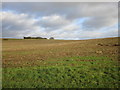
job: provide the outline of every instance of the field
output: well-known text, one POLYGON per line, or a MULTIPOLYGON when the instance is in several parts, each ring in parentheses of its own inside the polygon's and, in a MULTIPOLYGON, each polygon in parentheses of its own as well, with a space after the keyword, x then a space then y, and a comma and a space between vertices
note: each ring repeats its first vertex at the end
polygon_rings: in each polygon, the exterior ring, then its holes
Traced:
POLYGON ((3 74, 2 80, 2 84, 3 88, 119 88, 120 80, 119 75, 120 77, 120 71, 118 54, 120 53, 118 48, 120 47, 118 43, 118 38, 106 38, 102 39, 80 40, 45 40, 29 39, 24 40, 20 39, 21 40, 13 39, 3 40, 2 45, 2 59, 3 67, 2 76, 3 74))

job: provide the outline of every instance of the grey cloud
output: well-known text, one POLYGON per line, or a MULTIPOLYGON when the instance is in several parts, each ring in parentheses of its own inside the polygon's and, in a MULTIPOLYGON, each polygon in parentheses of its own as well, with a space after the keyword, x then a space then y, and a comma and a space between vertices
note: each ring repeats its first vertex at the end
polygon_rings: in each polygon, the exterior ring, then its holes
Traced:
POLYGON ((65 15, 71 19, 71 18, 75 19, 73 18, 84 17, 93 16, 95 15, 100 16, 104 14, 104 16, 108 16, 109 15, 114 14, 113 17, 116 13, 116 10, 114 9, 117 9, 117 2, 114 3, 113 1, 112 3, 106 2, 107 3, 103 2, 104 3, 98 2, 87 2, 89 3, 83 2, 65 2, 67 3, 63 2, 25 2, 21 3, 23 2, 16 3, 18 2, 14 2, 10 3, 3 3, 3 9, 10 9, 20 13, 22 12, 23 13, 29 13, 33 14, 35 13, 37 15, 44 15, 48 16, 46 15, 56 14, 65 15))
MULTIPOLYGON (((88 30, 89 27, 89 30, 94 30, 108 26, 112 25, 113 23, 117 23, 118 13, 118 6, 117 2, 108 3, 107 1, 107 3, 103 2, 104 3, 98 2, 100 3, 96 2, 90 2, 86 3, 86 2, 81 3, 80 1, 80 3, 76 2, 68 3, 69 2, 65 3, 61 2, 57 3, 59 2, 49 3, 38 3, 34 2, 36 3, 22 3, 20 4, 16 3, 15 6, 13 4, 15 3, 11 3, 11 5, 6 5, 4 6, 8 6, 8 7, 13 9, 14 11, 14 8, 17 12, 21 12, 33 14, 35 13, 35 15, 32 15, 37 17, 40 16, 48 16, 56 14, 58 15, 65 16, 68 20, 72 21, 78 18, 88 17, 92 18, 91 17, 93 18, 89 20, 84 22, 83 25, 84 29, 87 30, 88 30)), ((57 25, 58 25, 57 22, 48 22, 42 21, 41 25, 45 26, 49 26, 49 27, 51 26, 52 28, 56 29, 57 25), (56 23, 56 25, 54 24, 52 23, 56 23), (54 26, 54 27, 52 26, 53 24, 54 26)))
POLYGON ((117 24, 117 18, 115 19, 111 17, 95 17, 91 18, 82 23, 83 27, 83 29, 88 30, 94 30, 106 27, 107 25, 107 27, 112 26, 116 24, 117 24))

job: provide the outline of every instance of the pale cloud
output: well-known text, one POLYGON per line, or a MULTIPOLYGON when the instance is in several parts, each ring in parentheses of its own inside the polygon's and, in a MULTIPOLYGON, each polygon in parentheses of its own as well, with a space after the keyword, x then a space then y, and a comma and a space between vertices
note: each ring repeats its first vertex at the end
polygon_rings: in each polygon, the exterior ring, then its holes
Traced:
POLYGON ((71 23, 70 22, 70 21, 66 19, 65 18, 65 17, 58 15, 52 15, 50 16, 43 16, 42 18, 38 19, 38 24, 45 28, 52 29, 52 30, 55 29, 53 30, 58 29, 71 23))
POLYGON ((64 26, 66 27, 61 28, 66 31, 66 30, 70 31, 75 30, 73 31, 80 30, 80 27, 77 25, 73 23, 68 25, 64 26))
POLYGON ((2 23, 3 37, 19 37, 23 36, 28 35, 32 32, 33 32, 38 29, 41 30, 41 28, 39 26, 35 25, 36 20, 32 19, 33 18, 28 18, 28 15, 26 14, 21 13, 23 14, 15 14, 11 12, 0 12, 1 15, 2 13, 2 23))

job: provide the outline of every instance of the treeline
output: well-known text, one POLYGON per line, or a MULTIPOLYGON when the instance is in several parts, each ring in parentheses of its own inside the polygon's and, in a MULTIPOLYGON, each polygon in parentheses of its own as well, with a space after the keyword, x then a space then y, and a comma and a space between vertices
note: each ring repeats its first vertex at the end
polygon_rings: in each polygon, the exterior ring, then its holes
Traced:
MULTIPOLYGON (((48 38, 38 37, 24 37, 24 39, 46 39, 48 38)), ((54 37, 50 37, 49 39, 54 39, 54 37)))

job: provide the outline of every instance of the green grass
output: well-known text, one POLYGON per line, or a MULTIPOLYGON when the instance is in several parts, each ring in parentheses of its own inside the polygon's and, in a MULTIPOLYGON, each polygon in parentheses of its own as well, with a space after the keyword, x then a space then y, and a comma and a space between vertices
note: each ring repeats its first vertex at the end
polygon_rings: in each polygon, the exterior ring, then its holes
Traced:
POLYGON ((38 66, 28 67, 10 68, 4 68, 3 71, 4 75, 3 76, 3 87, 14 88, 54 88, 94 88, 108 88, 106 87, 112 88, 116 88, 118 87, 119 79, 119 72, 120 67, 118 67, 116 62, 112 60, 107 60, 111 58, 103 57, 91 57, 93 56, 87 57, 89 56, 85 57, 81 56, 83 57, 71 57, 61 58, 63 61, 60 61, 60 59, 58 59, 59 61, 54 62, 56 61, 46 62, 46 63, 48 66, 38 66), (79 59, 82 60, 97 60, 95 61, 74 61, 79 59), (54 63, 54 65, 53 66, 49 66, 49 64, 50 63, 54 63), (71 64, 75 64, 75 66, 70 66, 71 64), (65 60, 70 60, 68 61, 64 61, 65 60), (59 65, 60 63, 61 63, 63 64, 59 65), (57 64, 55 63, 59 63, 59 64, 57 64))
POLYGON ((111 59, 113 58, 107 57, 105 57, 101 56, 103 57, 89 56, 77 56, 75 57, 67 57, 55 59, 54 61, 51 59, 46 62, 46 64, 50 64, 60 66, 66 65, 64 66, 68 65, 67 66, 75 65, 73 66, 80 66, 82 65, 85 66, 83 65, 92 66, 90 65, 95 66, 97 67, 102 65, 103 67, 106 66, 110 66, 114 64, 115 65, 119 64, 115 61, 111 59))
POLYGON ((105 88, 109 87, 110 88, 118 87, 118 82, 119 78, 118 73, 118 67, 105 67, 101 68, 95 67, 90 67, 86 66, 82 67, 83 66, 75 67, 71 67, 67 66, 65 67, 61 66, 61 67, 54 66, 52 67, 38 67, 14 68, 10 68, 4 69, 3 83, 3 87, 14 88, 49 88, 87 88, 105 88))

